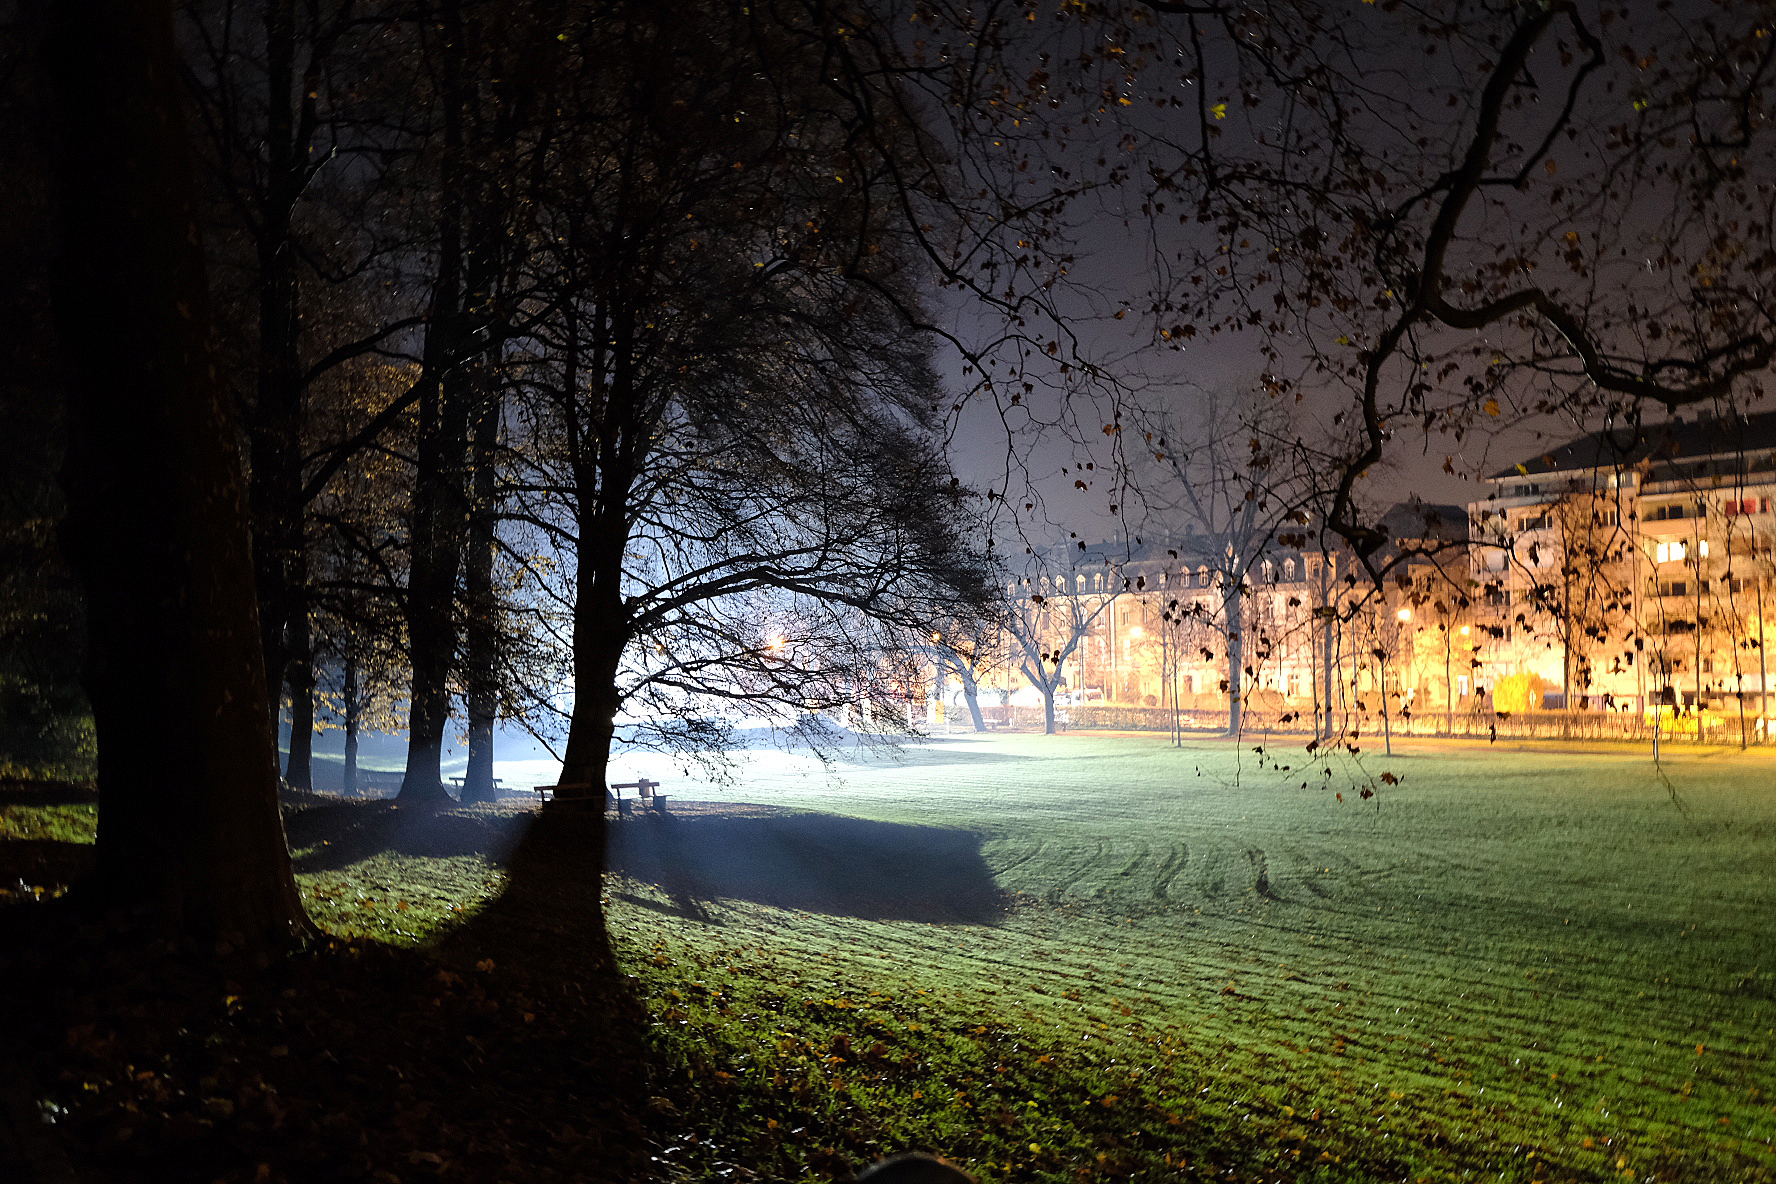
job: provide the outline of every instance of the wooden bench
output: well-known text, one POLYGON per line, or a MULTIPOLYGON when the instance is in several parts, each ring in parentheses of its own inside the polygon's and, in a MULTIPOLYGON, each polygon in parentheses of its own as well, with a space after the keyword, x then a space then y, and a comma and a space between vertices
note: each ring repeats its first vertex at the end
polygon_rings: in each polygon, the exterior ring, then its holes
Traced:
MULTIPOLYGON (((664 812, 665 795, 657 793, 660 783, 643 778, 634 783, 611 783, 605 796, 607 803, 614 798, 619 814, 625 813, 630 803, 624 800, 620 791, 627 789, 636 791, 638 798, 656 812, 664 812)), ((533 786, 541 804, 577 802, 590 802, 595 798, 593 782, 533 786)))
POLYGON ((627 783, 612 783, 609 788, 617 802, 618 812, 623 814, 626 803, 620 792, 625 789, 635 789, 639 801, 657 813, 664 812, 665 796, 657 792, 660 783, 643 778, 635 782, 627 783))

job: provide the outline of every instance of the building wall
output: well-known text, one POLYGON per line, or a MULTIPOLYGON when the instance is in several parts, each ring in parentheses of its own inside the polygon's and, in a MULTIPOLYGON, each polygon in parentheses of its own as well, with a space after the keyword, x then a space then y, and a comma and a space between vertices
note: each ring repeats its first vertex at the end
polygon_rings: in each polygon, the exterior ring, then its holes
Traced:
MULTIPOLYGON (((1254 565, 1238 599, 1244 643, 1239 681, 1248 709, 1314 718, 1317 703, 1337 716, 1380 713, 1384 681, 1389 713, 1455 708, 1454 680, 1444 675, 1460 658, 1456 631, 1463 623, 1469 560, 1459 547, 1437 560, 1414 559, 1380 595, 1360 576, 1350 555, 1282 552, 1254 565)), ((1104 572, 1106 580, 1127 581, 1128 591, 1112 599, 1067 663, 1068 696, 1075 702, 1097 702, 1211 712, 1226 711, 1230 675, 1224 616, 1226 577, 1204 564, 1169 555, 1163 560, 1137 560, 1104 572)), ((1044 639, 1050 645, 1065 644, 1066 598, 1096 607, 1106 596, 1093 571, 1011 585, 1007 592, 1026 605, 1033 593, 1049 601, 1044 639)), ((1034 693, 1019 673, 1013 653, 989 685, 1010 690, 1016 702, 1030 702, 1034 693)))
POLYGON ((1538 674, 1576 710, 1644 711, 1668 686, 1681 711, 1700 697, 1706 710, 1736 712, 1743 692, 1747 711, 1762 715, 1765 675, 1762 610, 1771 593, 1771 543, 1776 537, 1776 480, 1769 471, 1710 471, 1705 459, 1626 470, 1579 469, 1525 478, 1494 478, 1491 496, 1470 506, 1473 539, 1472 570, 1484 631, 1475 680, 1490 690, 1510 675, 1538 674))

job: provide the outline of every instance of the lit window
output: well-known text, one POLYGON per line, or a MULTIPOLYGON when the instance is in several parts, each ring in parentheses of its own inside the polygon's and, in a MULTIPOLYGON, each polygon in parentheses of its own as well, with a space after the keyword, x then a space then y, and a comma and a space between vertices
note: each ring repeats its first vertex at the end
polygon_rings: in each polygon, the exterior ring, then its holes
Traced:
POLYGON ((1707 558, 1709 555, 1709 542, 1706 540, 1701 540, 1698 545, 1700 558, 1707 558))

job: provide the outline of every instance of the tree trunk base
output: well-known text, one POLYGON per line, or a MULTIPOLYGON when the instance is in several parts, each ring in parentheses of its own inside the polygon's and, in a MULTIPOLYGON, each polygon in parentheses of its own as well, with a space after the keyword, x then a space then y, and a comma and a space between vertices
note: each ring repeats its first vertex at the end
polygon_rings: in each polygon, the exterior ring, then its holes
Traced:
POLYGON ((398 805, 442 807, 458 804, 443 787, 441 783, 427 785, 404 782, 393 801, 398 805))
POLYGON ((543 813, 553 815, 582 815, 605 811, 608 807, 603 795, 580 795, 582 796, 563 797, 557 796, 543 803, 543 813))

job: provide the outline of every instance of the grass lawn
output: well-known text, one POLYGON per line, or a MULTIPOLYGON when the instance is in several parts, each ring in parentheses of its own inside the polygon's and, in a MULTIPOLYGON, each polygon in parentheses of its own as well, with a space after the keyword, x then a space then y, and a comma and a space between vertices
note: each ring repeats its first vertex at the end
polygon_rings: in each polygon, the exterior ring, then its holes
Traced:
MULTIPOLYGON (((669 859, 646 819, 623 824, 617 856, 638 872, 611 906, 612 931, 657 1000, 693 977, 771 1011, 770 1030, 722 1019, 747 1007, 672 1007, 673 1018, 748 1057, 738 1071, 781 1083, 816 1025, 830 1045, 833 999, 858 1006, 861 1036, 905 1022, 908 1000, 939 1030, 1042 1049, 1090 1076, 1117 1107, 1136 1094, 1142 1103, 1104 1163, 1143 1175, 1190 1157, 1192 1141, 1253 1141, 1242 1171, 1390 1178, 1770 1180, 1776 1172, 1776 762, 1763 754, 1683 753, 1656 774, 1644 756, 1417 743, 1364 763, 1400 780, 1363 802, 1346 767, 1329 779, 1300 760, 1207 741, 1179 751, 1152 737, 948 739, 893 762, 860 762, 829 778, 802 758, 759 758, 732 789, 699 797, 766 804, 745 828, 733 808, 684 803, 669 859), (982 888, 1005 893, 1005 912, 983 907, 982 888)), ((992 1076, 954 1095, 873 1099, 929 1111, 930 1131, 951 1130, 985 1176, 1020 1178, 1092 1167, 1062 1114, 971 1099, 992 1076), (970 1132, 1009 1109, 1013 1126, 987 1141, 970 1132)), ((868 1062, 840 1048, 830 1073, 851 1096, 868 1062)))
MULTIPOLYGON (((644 1111, 651 1173, 661 1180, 829 1180, 847 1167, 910 1145, 945 1151, 988 1180, 1776 1180, 1776 759, 1761 753, 1682 751, 1656 772, 1642 753, 1500 749, 1420 740, 1327 769, 1293 748, 1267 753, 1205 740, 1179 750, 1152 736, 946 737, 889 759, 860 757, 825 770, 810 758, 755 751, 725 789, 702 784, 647 756, 617 767, 667 782, 671 814, 615 821, 605 911, 652 1044, 644 1111)), ((287 824, 311 913, 334 934, 437 949, 442 958, 516 971, 571 998, 588 897, 562 889, 577 867, 570 853, 527 873, 501 866, 531 816, 525 803, 447 811, 418 824, 383 804, 299 805, 287 824)), ((52 854, 90 824, 90 805, 0 809, 0 837, 52 854)), ((549 1046, 585 1039, 564 1026, 549 1046)))

